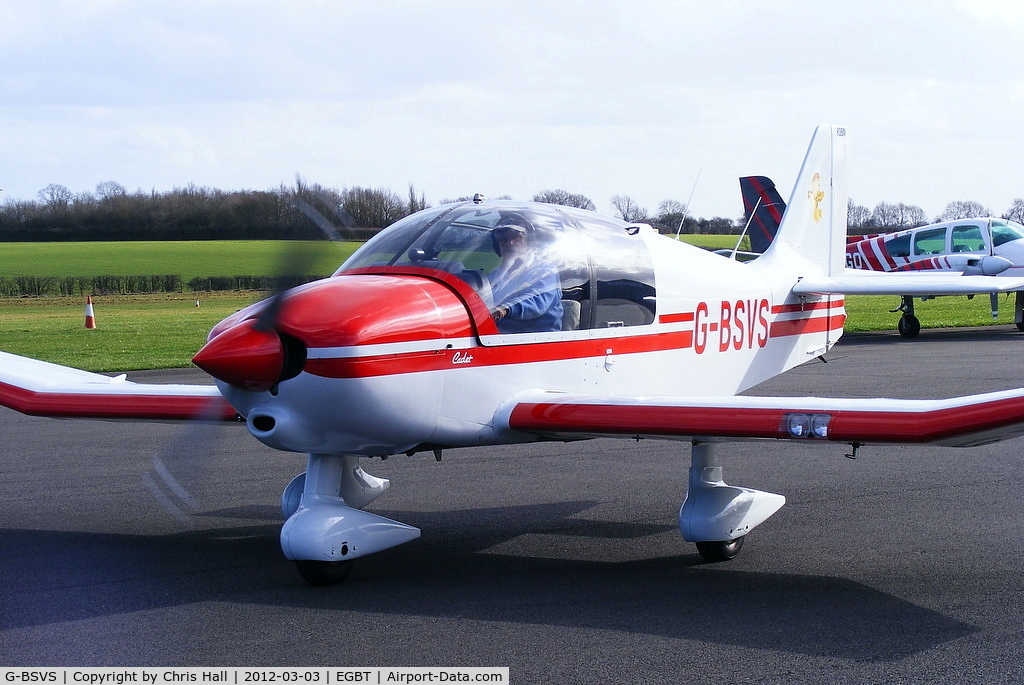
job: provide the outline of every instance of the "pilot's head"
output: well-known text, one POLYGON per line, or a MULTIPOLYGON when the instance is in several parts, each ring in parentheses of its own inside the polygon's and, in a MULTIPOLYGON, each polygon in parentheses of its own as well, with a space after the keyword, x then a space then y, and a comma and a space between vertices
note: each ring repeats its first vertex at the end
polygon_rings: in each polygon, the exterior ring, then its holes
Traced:
POLYGON ((503 214, 498 224, 490 234, 490 240, 494 241, 496 252, 503 257, 525 250, 529 237, 529 233, 533 228, 525 217, 518 214, 503 214), (507 251, 505 246, 511 246, 512 251, 507 251))
POLYGON ((496 228, 492 233, 492 238, 494 245, 495 252, 501 256, 508 256, 520 252, 525 249, 527 240, 526 229, 520 226, 512 225, 504 225, 496 228))

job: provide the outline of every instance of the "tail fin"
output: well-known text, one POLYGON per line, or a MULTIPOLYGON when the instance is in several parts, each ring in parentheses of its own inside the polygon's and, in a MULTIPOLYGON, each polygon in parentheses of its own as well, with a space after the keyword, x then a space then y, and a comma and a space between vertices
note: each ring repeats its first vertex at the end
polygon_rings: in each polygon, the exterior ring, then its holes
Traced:
POLYGON ((745 220, 749 227, 748 232, 752 252, 765 253, 775 237, 781 222, 786 205, 771 179, 763 176, 747 176, 739 179, 744 206, 745 220))
POLYGON ((848 149, 846 129, 839 126, 819 125, 813 136, 775 238, 763 256, 751 263, 763 268, 791 264, 801 270, 810 267, 806 275, 838 275, 844 272, 848 196, 847 183, 848 149))

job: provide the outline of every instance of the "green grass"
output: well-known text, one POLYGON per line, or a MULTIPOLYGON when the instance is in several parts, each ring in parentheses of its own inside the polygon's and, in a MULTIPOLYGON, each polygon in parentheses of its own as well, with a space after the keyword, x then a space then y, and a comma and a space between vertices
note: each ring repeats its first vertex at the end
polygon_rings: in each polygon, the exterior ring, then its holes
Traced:
MULTIPOLYGON (((692 245, 712 250, 725 249, 734 249, 740 236, 734 235, 694 234, 681 234, 679 239, 692 245)), ((750 248, 749 237, 744 236, 738 250, 745 251, 749 251, 750 248)))
MULTIPOLYGON (((983 326, 995 324, 1013 326, 1015 294, 1001 295, 998 301, 999 313, 998 320, 991 317, 990 299, 986 293, 969 299, 965 296, 942 297, 925 301, 914 299, 915 314, 921 323, 923 336, 928 328, 983 326)), ((847 296, 845 300, 848 319, 845 328, 846 332, 861 331, 895 330, 900 313, 890 313, 902 302, 898 296, 847 296)))
POLYGON ((184 283, 193 278, 206 276, 271 275, 284 272, 329 275, 361 244, 353 242, 300 241, 190 241, 172 242, 133 241, 127 242, 11 243, 0 243, 0 277, 32 276, 47 277, 178 274, 184 283))
POLYGON ((84 301, 77 298, 27 298, 0 300, 0 350, 91 371, 104 372, 187 367, 194 353, 204 344, 209 330, 222 319, 262 297, 265 293, 200 294, 200 307, 195 306, 196 298, 189 294, 94 297, 96 329, 86 329, 84 301))

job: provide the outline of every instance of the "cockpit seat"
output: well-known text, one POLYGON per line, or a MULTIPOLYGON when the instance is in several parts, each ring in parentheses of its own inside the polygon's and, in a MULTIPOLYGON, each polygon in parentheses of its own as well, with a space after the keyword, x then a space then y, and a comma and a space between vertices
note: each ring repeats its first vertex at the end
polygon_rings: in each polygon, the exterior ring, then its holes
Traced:
POLYGON ((581 315, 581 304, 579 301, 570 299, 562 299, 561 302, 563 310, 561 331, 568 331, 575 330, 579 327, 581 315))

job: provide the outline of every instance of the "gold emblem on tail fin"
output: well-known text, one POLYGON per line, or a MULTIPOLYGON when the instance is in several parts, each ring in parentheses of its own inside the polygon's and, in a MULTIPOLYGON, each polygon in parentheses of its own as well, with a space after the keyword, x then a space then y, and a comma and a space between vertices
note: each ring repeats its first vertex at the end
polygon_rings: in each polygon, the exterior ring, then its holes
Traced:
POLYGON ((825 199, 825 193, 821 188, 820 177, 819 173, 815 173, 812 179, 811 188, 808 192, 808 197, 813 203, 813 210, 812 217, 815 223, 822 221, 823 213, 820 204, 825 199))

